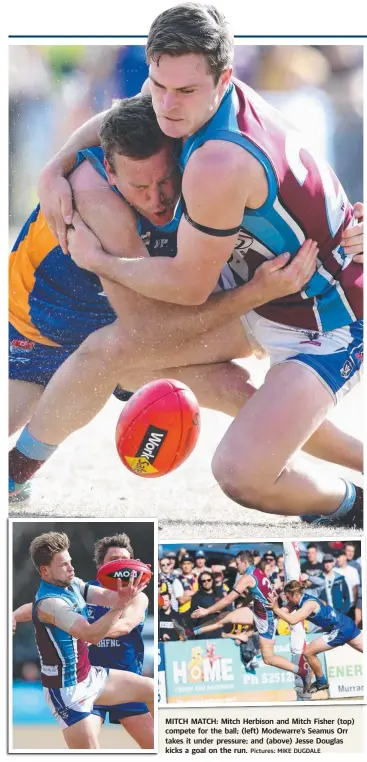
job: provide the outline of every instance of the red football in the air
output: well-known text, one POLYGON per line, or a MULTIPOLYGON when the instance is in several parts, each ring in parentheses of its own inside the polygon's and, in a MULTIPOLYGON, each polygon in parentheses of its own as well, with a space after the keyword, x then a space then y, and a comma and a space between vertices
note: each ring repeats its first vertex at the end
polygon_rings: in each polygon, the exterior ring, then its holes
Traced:
POLYGON ((128 584, 132 573, 134 581, 142 571, 143 573, 141 580, 142 583, 148 584, 152 576, 152 572, 150 566, 137 559, 118 559, 107 563, 100 567, 97 572, 97 578, 101 585, 106 588, 112 590, 117 590, 117 580, 120 579, 124 587, 128 584))
POLYGON ((169 379, 161 379, 146 384, 133 395, 122 410, 116 427, 116 445, 120 459, 129 470, 142 477, 152 478, 164 475, 177 468, 192 452, 197 442, 200 431, 200 416, 199 405, 193 392, 183 383, 169 379))

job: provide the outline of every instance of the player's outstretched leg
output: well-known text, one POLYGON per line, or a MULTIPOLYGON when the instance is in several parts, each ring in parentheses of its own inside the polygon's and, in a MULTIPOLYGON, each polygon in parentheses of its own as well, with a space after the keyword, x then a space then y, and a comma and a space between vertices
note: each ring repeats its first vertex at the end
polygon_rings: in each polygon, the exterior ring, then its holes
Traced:
POLYGON ((121 719, 120 722, 123 727, 142 749, 154 749, 154 722, 151 714, 148 712, 143 714, 135 715, 121 719))
POLYGON ((99 729, 95 722, 96 718, 92 715, 89 716, 64 729, 63 730, 64 739, 69 749, 99 749, 98 737, 99 729))
POLYGON ((98 704, 104 706, 108 706, 122 703, 141 702, 146 704, 153 718, 154 715, 154 680, 148 677, 144 677, 130 672, 110 669, 108 677, 103 690, 98 699, 98 704))
POLYGON ((231 425, 215 453, 213 461, 213 473, 225 493, 238 504, 273 514, 289 516, 301 516, 305 514, 316 520, 319 516, 326 523, 340 522, 346 526, 362 526, 363 509, 354 485, 330 473, 326 473, 323 469, 295 454, 322 423, 334 403, 332 396, 316 375, 303 365, 290 362, 275 366, 269 372, 263 385, 243 408, 231 425))

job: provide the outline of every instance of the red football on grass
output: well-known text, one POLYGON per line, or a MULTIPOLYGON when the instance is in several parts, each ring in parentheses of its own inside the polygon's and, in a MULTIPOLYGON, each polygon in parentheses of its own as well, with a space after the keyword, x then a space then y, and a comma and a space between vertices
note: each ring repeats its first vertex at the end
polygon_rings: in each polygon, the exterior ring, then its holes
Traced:
POLYGON ((134 580, 143 572, 141 580, 142 583, 148 584, 152 576, 152 572, 150 566, 137 559, 119 559, 107 563, 100 567, 97 572, 97 578, 101 585, 106 588, 112 590, 117 590, 117 580, 120 579, 124 587, 129 583, 131 573, 134 580))
POLYGON ((169 379, 162 379, 146 384, 133 395, 122 410, 117 424, 116 435, 116 445, 120 459, 127 468, 137 475, 150 478, 164 475, 175 469, 184 462, 194 449, 200 432, 200 415, 199 406, 194 394, 185 384, 169 379))

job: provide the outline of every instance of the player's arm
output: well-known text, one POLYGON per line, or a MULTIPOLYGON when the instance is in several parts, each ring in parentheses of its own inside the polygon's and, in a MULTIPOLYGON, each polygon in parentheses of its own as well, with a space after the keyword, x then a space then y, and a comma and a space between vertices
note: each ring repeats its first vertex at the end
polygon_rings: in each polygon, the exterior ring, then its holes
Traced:
POLYGON ((32 610, 33 606, 32 603, 28 603, 19 607, 12 612, 12 632, 14 636, 18 623, 27 622, 32 620, 32 610))
POLYGON ((52 230, 58 239, 63 251, 67 254, 66 225, 71 224, 73 212, 72 193, 70 185, 66 177, 73 170, 79 149, 100 144, 99 131, 102 121, 107 111, 94 116, 74 132, 68 139, 56 155, 49 161, 40 174, 38 185, 38 194, 42 212, 52 230))
MULTIPOLYGON (((173 258, 159 257, 149 258, 133 255, 128 259, 113 259, 103 256, 102 249, 98 252, 92 269, 99 276, 117 281, 144 296, 159 300, 190 306, 203 304, 215 287, 222 267, 229 258, 235 245, 246 199, 246 190, 243 172, 239 170, 238 154, 229 158, 219 151, 219 161, 212 154, 206 155, 191 167, 189 163, 184 175, 183 190, 190 218, 203 225, 227 230, 231 228, 235 231, 230 235, 221 236, 209 235, 199 230, 182 217, 178 228, 177 245, 177 255, 173 258)), ((73 255, 73 235, 69 239, 70 250, 73 255)))
POLYGON ((75 612, 71 606, 67 601, 60 598, 52 597, 41 601, 38 605, 37 610, 37 614, 40 621, 46 624, 53 624, 73 636, 88 643, 97 644, 108 632, 118 620, 126 607, 126 588, 122 587, 120 579, 118 582, 118 602, 103 616, 97 621, 91 624, 81 615, 75 612))
POLYGON ((141 582, 143 575, 142 571, 135 579, 134 574, 132 571, 128 584, 123 587, 123 592, 120 594, 116 591, 109 590, 105 588, 84 583, 84 589, 80 590, 87 603, 109 607, 114 606, 124 595, 126 607, 146 586, 146 584, 141 582))
POLYGON ((276 604, 272 604, 271 607, 275 615, 285 621, 289 624, 294 625, 307 619, 309 615, 313 613, 317 602, 311 601, 306 601, 301 608, 291 611, 286 607, 280 607, 276 604))
POLYGON ((112 638, 116 638, 120 636, 126 635, 129 633, 143 621, 149 601, 147 595, 140 591, 126 607, 116 624, 108 631, 107 636, 112 638))
POLYGON ((32 610, 33 606, 32 603, 26 603, 16 609, 12 613, 13 620, 14 618, 17 623, 23 622, 27 622, 32 620, 32 610))
POLYGON ((228 607, 232 603, 250 587, 253 586, 251 576, 243 575, 237 583, 235 587, 224 597, 208 608, 206 609, 199 607, 191 614, 191 618, 201 618, 201 617, 219 612, 228 607))

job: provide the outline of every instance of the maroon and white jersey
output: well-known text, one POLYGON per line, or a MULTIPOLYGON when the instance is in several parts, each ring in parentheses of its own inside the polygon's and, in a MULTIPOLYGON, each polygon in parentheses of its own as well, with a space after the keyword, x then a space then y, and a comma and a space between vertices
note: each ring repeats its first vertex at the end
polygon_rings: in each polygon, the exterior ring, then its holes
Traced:
POLYGON ((85 642, 77 638, 55 625, 42 622, 39 618, 37 611, 39 604, 49 598, 53 598, 68 605, 72 611, 83 616, 88 619, 86 603, 83 597, 85 584, 82 580, 75 578, 68 587, 60 587, 48 583, 42 580, 34 601, 32 616, 35 629, 36 641, 41 663, 41 677, 42 685, 46 688, 62 688, 74 686, 87 678, 91 668, 88 653, 88 648, 85 642))
POLYGON ((217 111, 211 120, 186 141, 181 156, 181 167, 185 167, 193 151, 209 140, 226 140, 241 145, 262 164, 268 184, 268 196, 262 207, 256 210, 245 209, 237 245, 230 259, 222 271, 218 289, 228 290, 248 282, 259 265, 287 251, 294 255, 307 238, 315 240, 319 247, 317 270, 302 292, 273 301, 256 309, 258 313, 269 319, 286 325, 323 332, 349 325, 362 318, 362 267, 345 254, 340 244, 343 229, 353 224, 353 210, 336 175, 327 163, 307 149, 301 134, 274 108, 250 88, 237 80, 233 80, 217 111))

